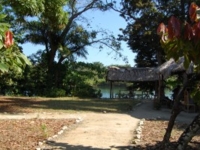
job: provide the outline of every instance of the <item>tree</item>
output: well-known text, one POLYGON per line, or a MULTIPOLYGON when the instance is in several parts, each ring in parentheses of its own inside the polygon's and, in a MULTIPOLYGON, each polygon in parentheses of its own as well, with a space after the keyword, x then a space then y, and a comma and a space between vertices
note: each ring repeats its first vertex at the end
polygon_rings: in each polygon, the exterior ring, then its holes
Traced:
MULTIPOLYGON (((160 24, 158 28, 157 33, 160 35, 161 39, 160 41, 162 46, 165 50, 168 57, 174 57, 177 61, 178 57, 182 56, 186 59, 184 64, 186 69, 189 66, 190 62, 193 62, 195 66, 195 77, 194 81, 196 81, 196 85, 193 92, 193 98, 199 101, 200 96, 199 83, 199 78, 200 64, 198 56, 199 56, 199 52, 200 46, 199 48, 200 30, 200 16, 199 7, 195 4, 197 3, 191 3, 190 6, 189 10, 189 14, 190 22, 188 22, 184 20, 181 22, 179 18, 172 16, 170 18, 166 27, 164 23, 160 24)), ((194 119, 193 121, 186 129, 180 137, 178 142, 179 142, 177 149, 181 150, 186 148, 186 147, 188 143, 199 129, 200 129, 200 112, 194 119)), ((179 97, 188 83, 189 82, 186 82, 180 91, 176 99, 175 100, 175 105, 174 105, 168 126, 163 142, 168 142, 174 122, 174 121, 176 117, 180 112, 179 108, 178 103, 180 99, 179 97)))
POLYGON ((120 10, 121 14, 122 17, 126 20, 128 25, 127 25, 126 29, 122 29, 122 35, 120 35, 118 39, 127 41, 128 44, 133 52, 137 54, 135 60, 137 68, 138 67, 153 67, 157 66, 161 64, 165 61, 163 50, 159 44, 159 39, 156 34, 155 29, 157 25, 157 22, 159 22, 164 19, 164 12, 168 9, 167 7, 163 7, 162 4, 157 1, 147 1, 129 0, 131 1, 122 0, 122 9, 120 10))
MULTIPOLYGON (((122 5, 122 9, 119 11, 121 16, 125 19, 127 23, 127 27, 124 29, 122 29, 122 35, 119 35, 119 40, 123 40, 127 42, 133 53, 136 53, 136 59, 135 57, 136 67, 156 67, 160 65, 167 60, 166 59, 163 49, 159 43, 159 38, 156 33, 157 22, 165 21, 171 14, 180 14, 180 1, 178 0, 173 1, 149 0, 141 1, 143 0, 121 0, 122 5)), ((138 88, 140 87, 143 89, 148 87, 148 89, 155 89, 155 82, 141 83, 142 82, 133 84, 138 88)), ((164 95, 160 97, 162 101, 162 98, 164 95)), ((162 92, 164 94, 164 88, 162 92)))
POLYGON ((101 96, 101 92, 98 89, 98 85, 103 82, 105 82, 105 75, 106 69, 102 64, 98 62, 92 63, 75 62, 68 64, 66 64, 70 62, 65 62, 65 65, 69 67, 67 67, 68 70, 63 79, 63 84, 65 84, 65 88, 68 94, 75 96, 82 97, 99 97, 101 96))
POLYGON ((64 62, 72 58, 73 54, 84 57, 87 55, 87 51, 86 47, 94 44, 99 43, 99 48, 102 49, 106 46, 112 49, 117 52, 120 50, 120 43, 116 41, 115 37, 107 34, 104 30, 95 31, 93 30, 89 30, 90 26, 89 21, 86 26, 81 25, 84 13, 89 11, 96 10, 106 11, 109 7, 103 1, 97 0, 90 0, 78 3, 76 0, 56 0, 52 1, 46 0, 30 1, 34 4, 33 6, 35 9, 35 4, 39 3, 39 8, 32 12, 32 7, 28 4, 26 8, 24 8, 24 3, 20 0, 9 1, 4 1, 5 4, 10 5, 13 9, 15 13, 20 19, 22 26, 22 27, 25 32, 25 36, 24 40, 27 42, 31 42, 35 44, 40 44, 45 46, 44 52, 46 55, 48 75, 47 83, 52 83, 51 86, 58 86, 59 81, 60 79, 56 77, 60 74, 59 66, 64 62), (23 16, 34 16, 34 19, 29 18, 27 19, 23 16), (98 38, 100 34, 103 38, 98 38), (23 9, 19 9, 20 6, 23 9), (21 21, 23 19, 26 21, 21 21))

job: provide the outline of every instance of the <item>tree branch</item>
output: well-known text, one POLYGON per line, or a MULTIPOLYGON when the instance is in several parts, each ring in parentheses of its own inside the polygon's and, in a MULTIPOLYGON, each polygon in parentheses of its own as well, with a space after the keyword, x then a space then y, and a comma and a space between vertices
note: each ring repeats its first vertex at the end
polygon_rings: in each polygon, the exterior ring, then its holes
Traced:
POLYGON ((90 9, 96 8, 92 6, 99 0, 94 0, 86 6, 83 10, 76 13, 77 14, 72 14, 72 15, 69 19, 67 24, 61 35, 61 40, 64 39, 65 35, 69 32, 71 24, 72 24, 73 20, 79 16, 83 13, 89 10, 90 9))

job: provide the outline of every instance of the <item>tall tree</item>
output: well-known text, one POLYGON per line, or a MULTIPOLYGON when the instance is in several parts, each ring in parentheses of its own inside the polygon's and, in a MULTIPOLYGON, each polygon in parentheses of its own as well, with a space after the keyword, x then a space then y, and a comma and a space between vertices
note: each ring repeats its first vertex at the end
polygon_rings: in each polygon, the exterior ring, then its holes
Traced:
MULTIPOLYGON (((166 60, 163 49, 162 48, 159 44, 159 39, 156 33, 158 22, 165 20, 165 14, 171 15, 169 14, 173 13, 169 11, 176 9, 178 0, 176 2, 172 1, 168 1, 169 5, 162 5, 166 2, 163 1, 147 0, 144 1, 140 0, 121 0, 122 7, 119 11, 121 16, 126 20, 127 24, 126 28, 122 29, 122 33, 123 34, 119 35, 119 40, 123 40, 127 42, 133 53, 136 53, 136 59, 135 57, 136 67, 155 67, 160 65, 166 60), (171 9, 173 7, 175 8, 171 9)), ((140 83, 134 83, 134 87, 138 88, 140 87, 142 89, 147 88, 150 90, 155 89, 155 84, 154 82, 144 83, 138 82, 140 83)), ((161 100, 164 95, 162 94, 161 98, 161 100)), ((163 90, 161 93, 164 93, 164 88, 163 90)), ((157 89, 156 92, 157 94, 157 89)))
POLYGON ((172 15, 173 14, 180 15, 185 9, 181 12, 182 3, 180 3, 180 0, 171 1, 161 0, 132 0, 126 1, 128 0, 122 0, 121 2, 123 6, 120 12, 121 12, 121 16, 126 20, 128 24, 126 28, 122 31, 123 34, 119 36, 119 39, 124 40, 126 40, 132 51, 137 54, 135 60, 137 68, 138 67, 153 67, 157 66, 161 64, 166 60, 164 52, 162 48, 159 44, 159 39, 156 34, 156 30, 157 28, 158 22, 166 22, 168 17, 172 15))
POLYGON ((89 11, 96 10, 106 11, 109 7, 103 1, 99 0, 90 0, 82 2, 74 0, 53 0, 55 1, 44 0, 32 1, 33 5, 39 3, 39 7, 35 13, 29 13, 29 11, 32 12, 31 9, 19 10, 19 6, 23 8, 24 4, 21 0, 10 0, 4 2, 9 5, 10 5, 18 16, 21 22, 22 28, 25 32, 25 41, 31 42, 35 44, 40 44, 45 46, 44 54, 46 54, 48 75, 48 79, 47 83, 53 83, 54 86, 57 86, 59 73, 59 65, 71 57, 74 53, 81 56, 85 57, 87 55, 87 51, 86 46, 90 46, 96 43, 100 43, 100 49, 106 46, 117 52, 120 48, 120 44, 116 40, 114 36, 108 34, 103 30, 96 31, 92 30, 89 30, 90 25, 88 21, 87 26, 81 25, 81 18, 83 21, 83 14, 89 11), (21 16, 34 16, 31 18, 20 18, 21 16), (39 15, 34 15, 38 12, 39 10, 39 15), (16 3, 18 4, 16 7, 16 3), (51 80, 51 82, 48 81, 51 80))

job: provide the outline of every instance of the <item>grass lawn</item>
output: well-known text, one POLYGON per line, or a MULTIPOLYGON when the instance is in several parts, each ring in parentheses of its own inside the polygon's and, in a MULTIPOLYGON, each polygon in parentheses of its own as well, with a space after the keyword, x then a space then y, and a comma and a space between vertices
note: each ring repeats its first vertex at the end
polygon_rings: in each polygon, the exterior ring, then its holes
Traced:
POLYGON ((131 110, 134 105, 138 103, 138 101, 137 100, 129 99, 82 99, 73 97, 53 98, 30 97, 13 97, 1 96, 0 99, 0 112, 14 113, 18 113, 39 112, 66 112, 81 111, 85 111, 100 112, 104 111, 116 113, 126 112, 131 110))

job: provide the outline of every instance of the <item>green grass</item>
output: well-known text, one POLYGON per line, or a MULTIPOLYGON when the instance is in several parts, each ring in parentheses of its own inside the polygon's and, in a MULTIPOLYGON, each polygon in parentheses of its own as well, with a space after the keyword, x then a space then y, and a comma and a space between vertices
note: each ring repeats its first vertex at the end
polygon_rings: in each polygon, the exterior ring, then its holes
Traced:
POLYGON ((137 100, 127 99, 84 99, 68 97, 64 98, 39 98, 15 97, 7 97, 6 99, 4 98, 5 99, 0 98, 0 109, 3 103, 4 105, 2 106, 11 106, 7 108, 15 108, 14 110, 26 109, 33 111, 46 111, 46 112, 50 111, 63 112, 80 111, 101 112, 105 111, 108 112, 118 113, 130 111, 138 102, 137 100))

